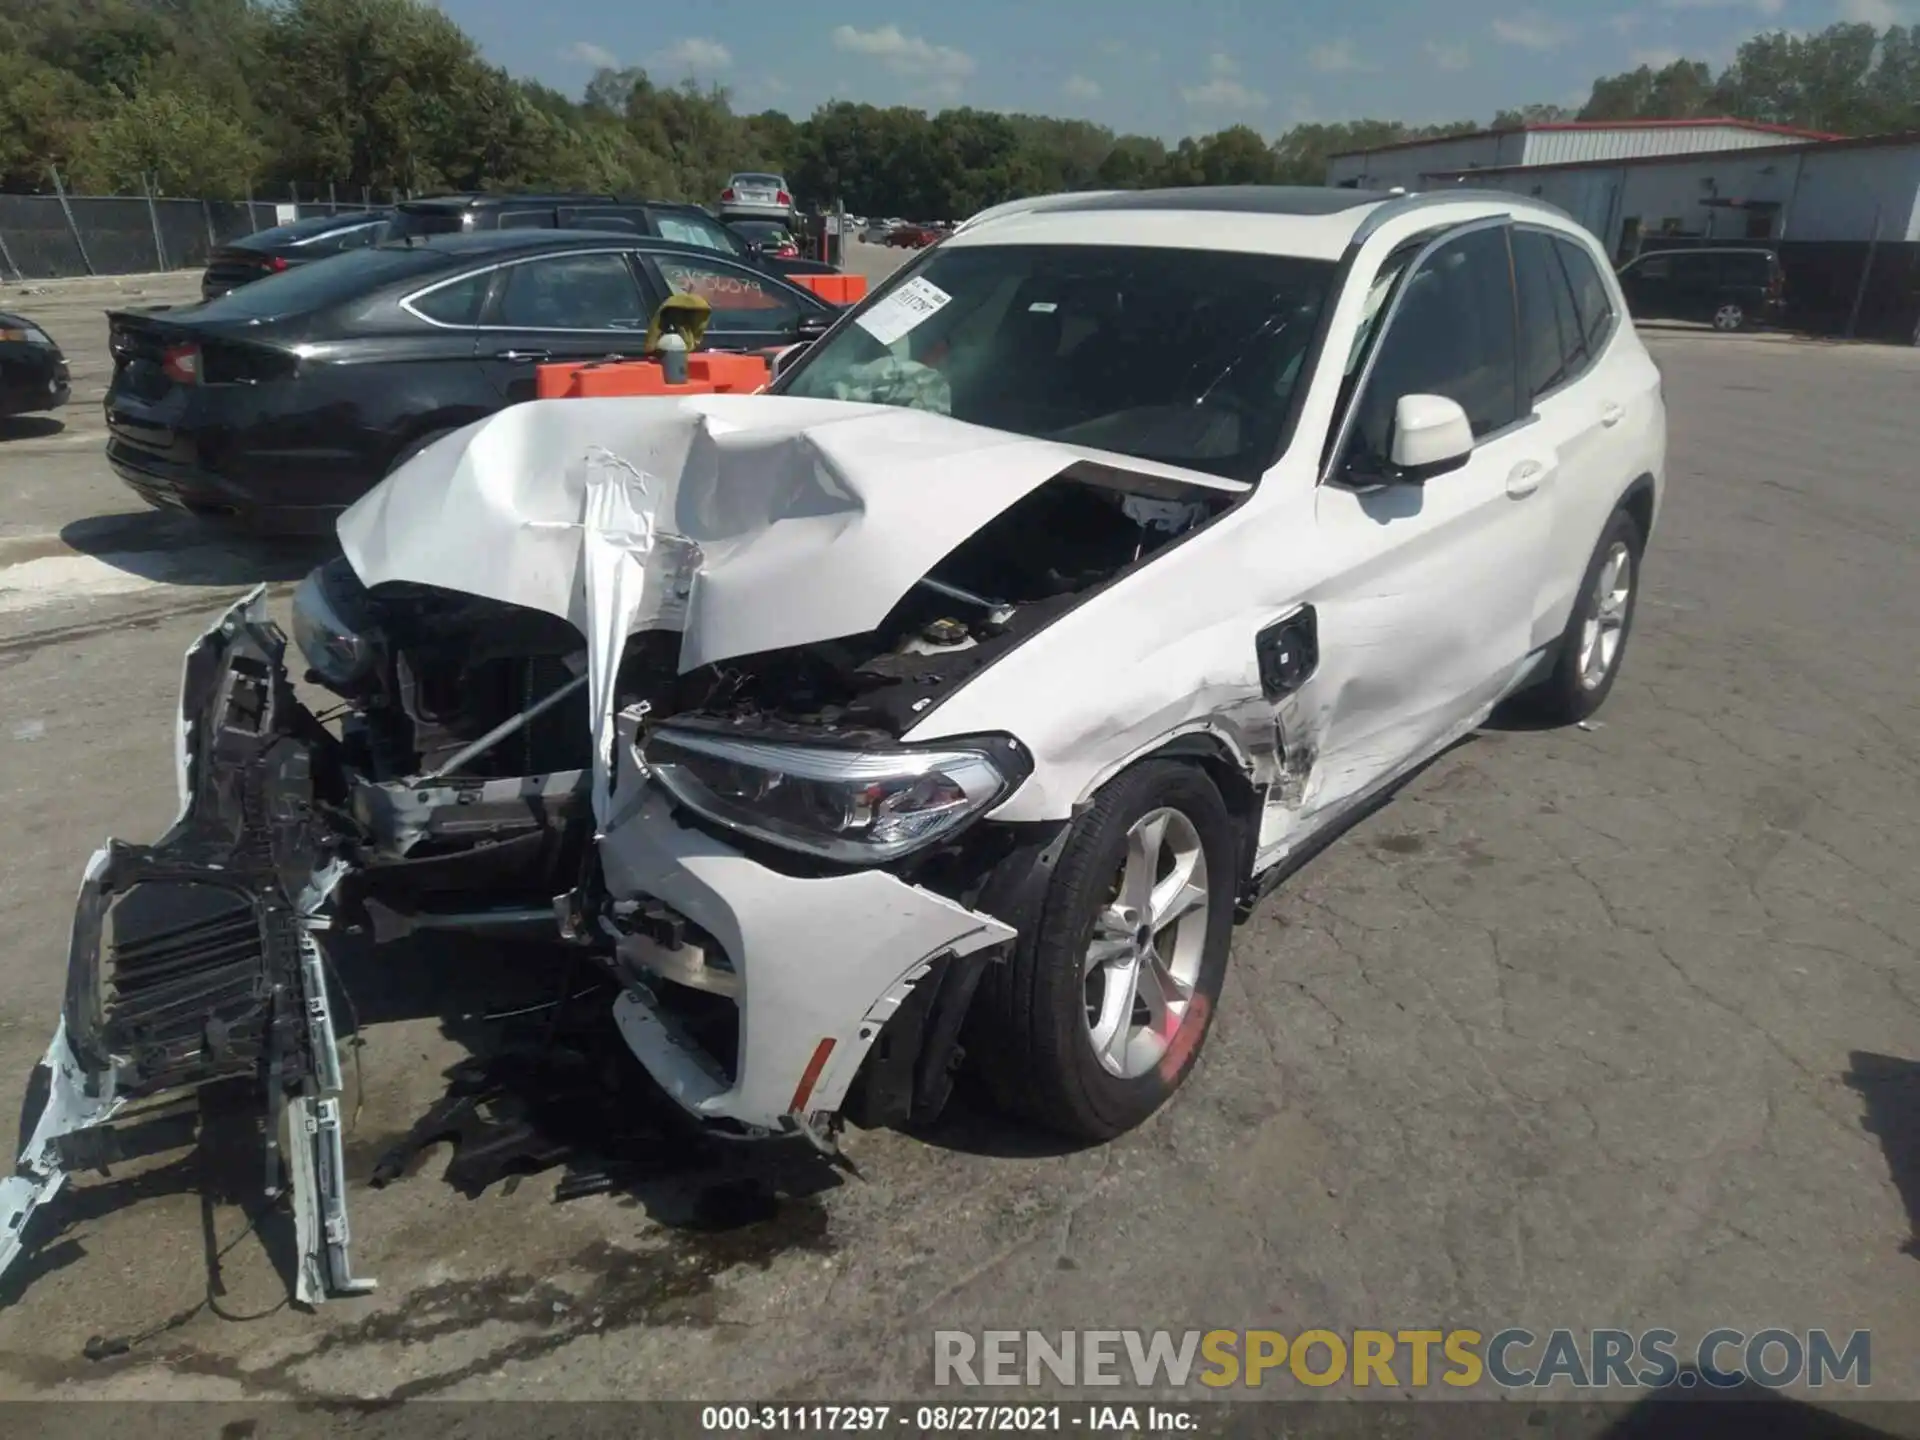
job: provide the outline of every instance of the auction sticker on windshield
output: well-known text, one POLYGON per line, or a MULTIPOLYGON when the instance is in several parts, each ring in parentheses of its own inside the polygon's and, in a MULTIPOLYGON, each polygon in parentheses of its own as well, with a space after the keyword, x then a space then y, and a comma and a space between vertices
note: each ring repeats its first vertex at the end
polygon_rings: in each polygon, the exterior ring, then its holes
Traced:
POLYGON ((889 345, 914 329, 951 301, 951 296, 923 278, 917 277, 907 281, 878 302, 855 322, 883 345, 889 345))

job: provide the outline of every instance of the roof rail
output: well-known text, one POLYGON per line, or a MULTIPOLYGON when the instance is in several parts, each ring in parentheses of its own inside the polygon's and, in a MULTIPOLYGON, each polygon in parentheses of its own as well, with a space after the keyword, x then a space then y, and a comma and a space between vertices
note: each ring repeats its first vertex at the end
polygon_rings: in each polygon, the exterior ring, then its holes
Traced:
POLYGON ((1413 211, 1460 201, 1503 204, 1542 211, 1573 222, 1574 217, 1559 207, 1533 197, 1495 189, 1452 187, 1447 189, 1413 192, 1387 200, 1369 212, 1357 229, 1350 243, 1358 245, 1387 222, 1413 211))

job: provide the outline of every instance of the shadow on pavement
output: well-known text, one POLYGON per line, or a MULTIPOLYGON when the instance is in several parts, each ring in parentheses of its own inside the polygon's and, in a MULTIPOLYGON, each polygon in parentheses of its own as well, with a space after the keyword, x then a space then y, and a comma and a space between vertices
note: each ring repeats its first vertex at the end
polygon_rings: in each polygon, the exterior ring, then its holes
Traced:
POLYGON ((44 439, 59 435, 66 430, 65 422, 55 415, 30 414, 0 418, 0 445, 15 441, 44 439))
POLYGON ((1866 1052, 1853 1052, 1845 1082, 1861 1097, 1865 1110, 1862 1127, 1879 1140, 1894 1184, 1907 1207, 1910 1235, 1902 1249, 1908 1255, 1920 1256, 1920 1063, 1866 1052))
POLYGON ((155 582, 185 586, 228 587, 258 583, 298 580, 337 550, 334 540, 267 538, 188 515, 158 511, 147 511, 90 517, 70 523, 59 534, 67 548, 119 570, 155 582))

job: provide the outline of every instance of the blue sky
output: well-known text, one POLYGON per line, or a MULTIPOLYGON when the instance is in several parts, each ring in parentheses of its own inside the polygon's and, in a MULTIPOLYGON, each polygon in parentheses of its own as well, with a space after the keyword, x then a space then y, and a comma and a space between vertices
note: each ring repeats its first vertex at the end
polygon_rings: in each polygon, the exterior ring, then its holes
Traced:
POLYGON ((1407 0, 925 0, 721 0, 674 4, 608 0, 438 0, 496 62, 575 94, 602 64, 642 65, 662 81, 691 76, 728 85, 740 110, 778 108, 802 118, 829 98, 937 108, 954 103, 1090 119, 1119 129, 1174 138, 1246 122, 1270 136, 1301 120, 1490 118, 1496 109, 1535 101, 1579 104, 1593 77, 1683 54, 1724 64, 1741 39, 1759 30, 1817 29, 1842 18, 1888 23, 1920 19, 1920 0, 1457 0, 1444 7, 1407 0))

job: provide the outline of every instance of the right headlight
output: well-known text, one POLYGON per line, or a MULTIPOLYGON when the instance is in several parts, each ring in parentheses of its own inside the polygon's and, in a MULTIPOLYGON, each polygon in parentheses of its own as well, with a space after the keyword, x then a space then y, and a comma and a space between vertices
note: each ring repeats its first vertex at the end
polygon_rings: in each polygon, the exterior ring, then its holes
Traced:
POLYGON ((346 564, 341 559, 311 571, 297 587, 292 602, 292 639, 316 676, 331 687, 345 687, 364 677, 372 669, 379 639, 374 632, 341 613, 341 609, 329 594, 328 575, 331 567, 346 564))
POLYGON ((1008 794, 1023 776, 1021 751, 1009 741, 951 742, 936 746, 860 751, 727 736, 668 725, 653 730, 644 744, 644 759, 655 778, 682 804, 711 820, 784 847, 848 863, 878 863, 903 855, 951 834, 1008 794))

